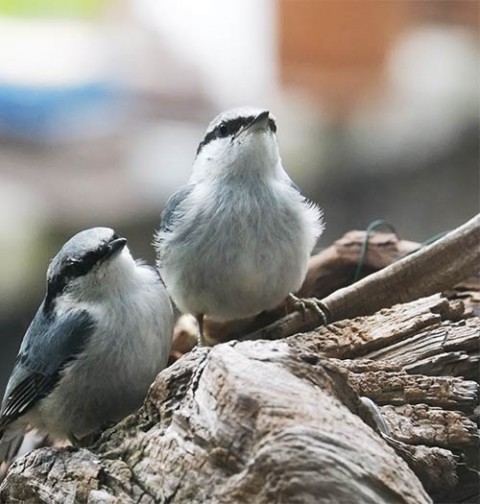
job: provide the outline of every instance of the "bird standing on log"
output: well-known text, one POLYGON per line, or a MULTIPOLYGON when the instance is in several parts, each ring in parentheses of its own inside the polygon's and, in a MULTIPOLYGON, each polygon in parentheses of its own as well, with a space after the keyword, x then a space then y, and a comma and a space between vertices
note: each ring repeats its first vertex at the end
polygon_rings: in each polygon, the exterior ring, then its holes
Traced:
POLYGON ((205 137, 198 148, 190 181, 171 196, 162 214, 160 228, 156 237, 157 263, 172 299, 181 311, 195 315, 199 323, 201 338, 204 315, 219 321, 249 317, 276 306, 300 288, 305 277, 311 252, 323 229, 321 210, 305 198, 283 169, 276 137, 276 122, 267 109, 239 108, 220 113, 208 126, 205 137))
POLYGON ((116 235, 112 229, 99 227, 82 231, 70 239, 53 259, 48 269, 46 295, 24 338, 6 390, 0 412, 0 462, 13 457, 26 428, 33 427, 56 438, 69 438, 73 443, 128 415, 139 407, 158 372, 166 366, 170 348, 173 328, 173 310, 163 283, 155 269, 137 262, 132 257, 126 245, 127 240, 116 235))

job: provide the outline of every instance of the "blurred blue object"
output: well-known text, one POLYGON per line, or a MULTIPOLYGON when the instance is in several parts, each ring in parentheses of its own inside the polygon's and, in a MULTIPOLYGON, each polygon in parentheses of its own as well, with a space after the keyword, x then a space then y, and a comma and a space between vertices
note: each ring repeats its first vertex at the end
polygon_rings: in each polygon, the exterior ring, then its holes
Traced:
POLYGON ((70 86, 39 86, 17 85, 0 83, 0 136, 34 141, 41 143, 75 139, 80 137, 96 135, 114 127, 117 119, 121 100, 118 88, 112 83, 105 81, 100 81, 70 86))

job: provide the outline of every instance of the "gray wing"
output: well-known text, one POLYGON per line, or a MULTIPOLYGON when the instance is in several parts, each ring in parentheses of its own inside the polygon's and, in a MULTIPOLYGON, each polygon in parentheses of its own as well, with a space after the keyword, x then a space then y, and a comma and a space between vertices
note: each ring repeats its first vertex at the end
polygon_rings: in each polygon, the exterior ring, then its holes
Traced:
POLYGON ((176 221, 181 218, 182 215, 180 211, 181 204, 188 196, 192 191, 195 185, 191 184, 179 188, 168 200, 164 209, 161 215, 161 219, 158 234, 172 232, 176 221))
POLYGON ((0 412, 0 434, 12 422, 25 413, 54 388, 58 381, 60 373, 66 364, 74 359, 83 350, 94 327, 93 319, 83 310, 71 311, 59 316, 52 315, 48 316, 43 312, 43 303, 34 318, 24 338, 6 389, 0 412))

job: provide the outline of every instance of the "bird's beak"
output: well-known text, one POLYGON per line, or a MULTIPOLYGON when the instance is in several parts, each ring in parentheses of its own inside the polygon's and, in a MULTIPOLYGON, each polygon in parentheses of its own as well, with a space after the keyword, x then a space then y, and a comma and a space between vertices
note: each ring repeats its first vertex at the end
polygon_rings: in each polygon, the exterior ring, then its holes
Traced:
POLYGON ((265 131, 268 129, 269 121, 269 110, 262 112, 255 117, 251 122, 242 128, 240 130, 235 136, 235 138, 256 132, 261 131, 265 131))
POLYGON ((107 247, 107 251, 105 256, 105 260, 111 258, 121 252, 125 246, 127 242, 127 238, 118 238, 108 243, 107 247))

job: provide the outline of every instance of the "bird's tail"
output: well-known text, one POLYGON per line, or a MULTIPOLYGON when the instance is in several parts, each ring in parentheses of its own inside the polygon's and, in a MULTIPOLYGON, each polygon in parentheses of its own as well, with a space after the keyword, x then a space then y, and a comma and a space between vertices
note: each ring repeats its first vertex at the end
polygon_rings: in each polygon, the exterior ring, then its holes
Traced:
POLYGON ((0 432, 0 483, 5 476, 8 469, 15 459, 26 454, 35 449, 44 446, 48 445, 48 436, 39 433, 35 430, 28 430, 28 427, 23 425, 21 426, 13 425, 6 428, 4 432, 0 432))
POLYGON ((4 431, 0 431, 0 463, 6 462, 8 463, 14 460, 18 456, 24 440, 25 428, 24 426, 19 426, 14 424, 7 427, 4 431))

